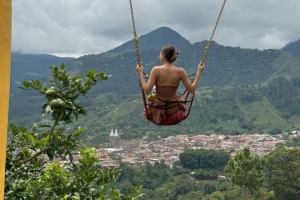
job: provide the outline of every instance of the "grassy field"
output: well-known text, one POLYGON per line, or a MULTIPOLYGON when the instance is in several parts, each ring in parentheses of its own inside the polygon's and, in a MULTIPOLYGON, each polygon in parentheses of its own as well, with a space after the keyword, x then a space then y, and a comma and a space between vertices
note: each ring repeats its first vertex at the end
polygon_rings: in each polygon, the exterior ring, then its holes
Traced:
POLYGON ((268 99, 264 97, 262 101, 255 102, 250 104, 245 104, 239 103, 240 110, 243 117, 248 120, 253 122, 259 129, 265 132, 265 131, 269 131, 271 127, 274 128, 279 128, 283 130, 287 130, 291 128, 291 125, 286 121, 280 117, 280 114, 273 106, 268 100, 268 99))

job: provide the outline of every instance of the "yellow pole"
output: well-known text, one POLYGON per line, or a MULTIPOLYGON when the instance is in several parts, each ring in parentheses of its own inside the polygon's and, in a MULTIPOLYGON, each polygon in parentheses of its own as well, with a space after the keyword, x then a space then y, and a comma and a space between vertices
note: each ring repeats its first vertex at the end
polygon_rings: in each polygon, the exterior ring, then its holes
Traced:
POLYGON ((1 69, 0 76, 0 199, 4 199, 5 170, 6 152, 7 133, 8 125, 8 113, 9 103, 10 81, 10 75, 11 53, 11 38, 12 16, 12 0, 0 0, 0 65, 1 69))

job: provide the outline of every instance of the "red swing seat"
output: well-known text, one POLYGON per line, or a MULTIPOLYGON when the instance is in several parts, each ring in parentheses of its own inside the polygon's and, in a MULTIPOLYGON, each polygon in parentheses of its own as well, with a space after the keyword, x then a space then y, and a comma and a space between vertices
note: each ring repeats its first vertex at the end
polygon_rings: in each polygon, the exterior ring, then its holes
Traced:
POLYGON ((144 114, 148 120, 155 124, 156 125, 160 125, 164 126, 175 125, 181 122, 187 118, 187 115, 185 110, 180 109, 175 113, 171 115, 167 115, 164 119, 162 119, 160 124, 156 124, 153 120, 152 116, 148 113, 147 115, 147 112, 144 108, 144 114))
MULTIPOLYGON (((143 89, 142 90, 142 96, 144 104, 144 112, 143 112, 146 118, 146 119, 150 121, 156 125, 167 126, 175 125, 181 122, 187 118, 190 112, 194 98, 194 94, 193 93, 190 101, 187 101, 190 93, 188 91, 184 99, 183 103, 185 104, 188 102, 190 102, 189 108, 186 110, 180 109, 175 113, 171 115, 166 115, 164 119, 161 120, 160 124, 156 124, 153 120, 153 119, 150 113, 149 115, 148 108, 148 106, 143 89)), ((165 108, 160 108, 163 109, 165 108)))

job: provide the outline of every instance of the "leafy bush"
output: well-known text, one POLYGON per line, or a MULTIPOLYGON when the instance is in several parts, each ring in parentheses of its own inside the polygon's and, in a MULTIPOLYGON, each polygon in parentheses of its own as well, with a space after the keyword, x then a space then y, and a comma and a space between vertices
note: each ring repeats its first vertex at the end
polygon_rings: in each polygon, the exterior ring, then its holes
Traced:
POLYGON ((86 110, 78 102, 78 98, 87 95, 89 90, 99 81, 108 79, 108 76, 103 73, 98 73, 93 70, 89 70, 85 77, 79 76, 68 75, 63 63, 60 67, 55 66, 51 67, 52 79, 50 80, 51 88, 37 80, 26 81, 22 82, 22 89, 28 90, 32 89, 37 91, 44 96, 46 101, 42 107, 42 115, 51 114, 52 119, 51 124, 36 124, 29 130, 23 127, 12 124, 9 125, 10 132, 7 149, 5 192, 5 199, 64 199, 68 200, 79 199, 136 199, 142 196, 140 192, 142 186, 138 185, 134 188, 129 196, 125 196, 118 190, 113 187, 109 187, 108 184, 116 179, 120 173, 119 167, 108 169, 109 168, 101 169, 100 162, 96 155, 96 149, 87 147, 78 150, 80 156, 77 161, 73 156, 77 152, 76 150, 81 134, 85 129, 83 126, 74 131, 67 131, 67 125, 78 119, 82 115, 86 115, 86 110))

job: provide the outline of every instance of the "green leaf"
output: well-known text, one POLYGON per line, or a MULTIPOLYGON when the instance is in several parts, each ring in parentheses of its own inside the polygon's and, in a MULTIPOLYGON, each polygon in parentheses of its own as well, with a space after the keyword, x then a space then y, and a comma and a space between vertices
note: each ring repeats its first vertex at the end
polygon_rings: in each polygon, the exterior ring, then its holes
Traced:
POLYGON ((49 149, 46 153, 50 161, 51 160, 52 161, 54 157, 55 153, 56 152, 52 149, 49 149))
POLYGON ((24 81, 20 83, 24 86, 23 87, 19 87, 19 88, 24 89, 28 89, 30 85, 28 81, 24 81))
POLYGON ((52 69, 55 71, 53 72, 58 72, 58 68, 55 64, 52 69))
POLYGON ((67 129, 72 127, 61 127, 56 125, 62 121, 67 124, 72 122, 71 118, 73 113, 77 121, 82 114, 86 114, 86 110, 77 99, 81 97, 85 97, 99 79, 106 80, 108 76, 103 73, 98 73, 94 70, 89 70, 84 80, 81 75, 73 76, 69 76, 65 70, 66 66, 62 63, 59 68, 55 65, 51 67, 52 78, 48 81, 55 89, 55 93, 45 93, 49 88, 45 87, 46 84, 38 80, 24 81, 22 84, 23 89, 34 89, 39 91, 46 100, 41 105, 42 113, 52 113, 52 119, 55 120, 53 131, 50 135, 49 130, 53 127, 47 123, 33 126, 29 134, 26 128, 17 126, 10 124, 11 137, 9 138, 7 162, 7 177, 5 187, 7 199, 46 199, 50 197, 57 199, 124 199, 133 200, 133 198, 127 198, 117 190, 114 189, 116 196, 108 196, 110 185, 106 186, 104 184, 116 179, 119 175, 119 169, 104 169, 103 171, 98 168, 99 162, 96 149, 86 147, 79 150, 82 157, 79 159, 79 163, 73 163, 72 153, 76 150, 81 134, 87 128, 79 126, 77 130, 69 132, 67 129), (71 161, 64 164, 60 164, 48 166, 43 166, 48 159, 43 157, 41 153, 45 153, 52 162, 55 157, 71 161), (66 103, 66 107, 62 104, 54 109, 50 105, 50 101, 59 98, 66 103), (17 195, 14 196, 8 196, 13 193, 17 195), (74 92, 70 91, 75 88, 74 92), (18 165, 23 161, 22 165, 18 165), (16 154, 16 149, 19 150, 16 154))
POLYGON ((73 115, 74 115, 76 120, 78 120, 78 114, 77 113, 73 113, 73 115))
POLYGON ((72 197, 76 200, 80 200, 80 194, 77 192, 75 192, 75 196, 72 197))
POLYGON ((96 180, 97 185, 103 185, 104 183, 104 177, 102 176, 100 177, 99 177, 97 181, 96 180))
POLYGON ((30 139, 33 145, 37 144, 36 143, 36 139, 33 134, 27 134, 27 135, 30 139))
POLYGON ((86 76, 86 77, 91 79, 94 80, 96 75, 96 71, 94 70, 88 70, 88 72, 86 76))
POLYGON ((47 135, 46 138, 43 139, 38 141, 37 143, 42 147, 40 148, 44 149, 46 146, 50 138, 50 135, 47 135))
POLYGON ((83 108, 81 109, 80 109, 78 113, 85 116, 87 115, 87 111, 83 108))
POLYGON ((65 64, 63 63, 59 66, 61 66, 61 70, 64 70, 65 68, 65 64))

